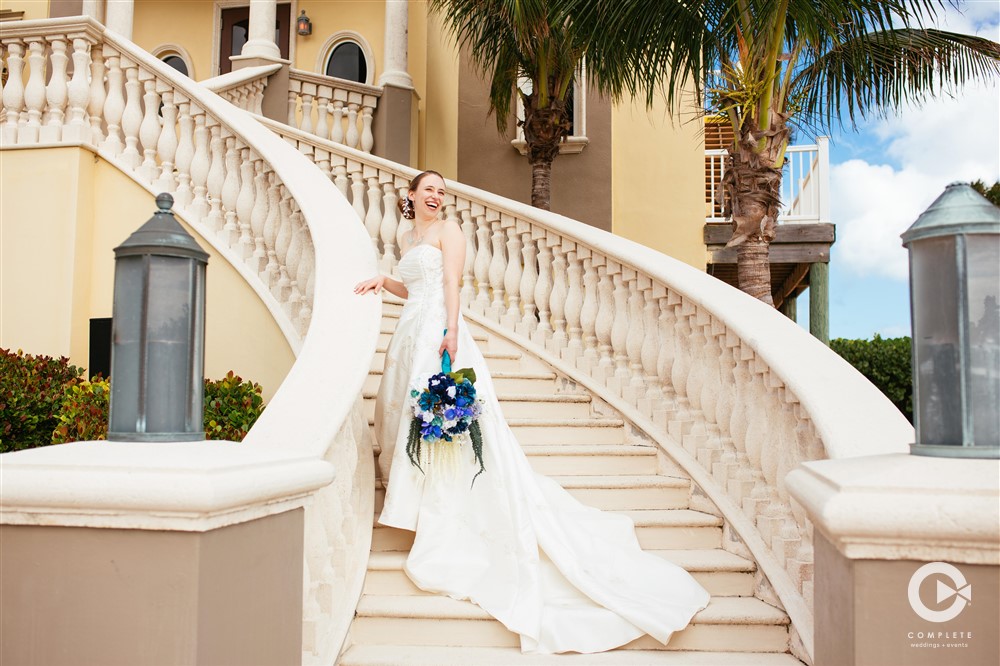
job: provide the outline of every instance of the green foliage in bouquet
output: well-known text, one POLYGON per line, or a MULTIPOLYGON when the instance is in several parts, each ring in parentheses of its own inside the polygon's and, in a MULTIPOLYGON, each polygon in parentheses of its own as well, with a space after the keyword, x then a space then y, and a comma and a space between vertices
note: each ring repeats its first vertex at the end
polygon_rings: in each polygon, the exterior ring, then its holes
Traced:
POLYGON ((206 439, 215 440, 242 441, 263 411, 265 406, 263 402, 261 385, 251 381, 245 381, 230 370, 222 380, 205 380, 204 397, 205 401, 204 418, 206 439))
POLYGON ((0 349, 0 453, 42 446, 51 443, 52 433, 58 424, 56 414, 63 400, 65 387, 79 382, 83 370, 70 364, 67 357, 55 358, 43 355, 31 355, 19 350, 15 353, 5 349, 0 349))
POLYGON ((911 348, 911 341, 910 337, 890 338, 882 338, 876 334, 872 340, 859 340, 838 338, 830 341, 830 347, 881 390, 905 416, 912 424, 913 418, 911 348))
POLYGON ((96 375, 91 381, 66 384, 60 410, 56 416, 58 423, 51 435, 51 444, 58 444, 76 441, 94 441, 106 439, 108 429, 110 382, 96 375))

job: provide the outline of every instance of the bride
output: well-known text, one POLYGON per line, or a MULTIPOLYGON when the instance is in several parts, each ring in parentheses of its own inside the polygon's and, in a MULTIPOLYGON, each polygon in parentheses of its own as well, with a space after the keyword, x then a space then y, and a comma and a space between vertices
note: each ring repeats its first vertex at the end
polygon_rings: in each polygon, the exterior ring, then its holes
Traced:
POLYGON ((486 363, 460 313, 459 290, 467 245, 458 223, 438 218, 446 194, 443 176, 428 170, 412 179, 400 210, 414 225, 404 238, 398 269, 400 281, 382 275, 356 285, 357 295, 384 290, 406 300, 386 355, 384 372, 376 403, 375 432, 381 447, 379 469, 387 491, 379 523, 416 532, 405 566, 406 574, 423 590, 472 601, 520 636, 522 652, 605 652, 648 633, 664 644, 709 602, 709 595, 685 570, 640 549, 631 519, 582 505, 554 481, 533 471, 502 414, 486 363), (412 465, 405 449, 413 414, 408 401, 411 388, 440 370, 445 350, 458 368, 474 368, 477 397, 483 401, 480 423, 485 471, 469 486, 479 468, 468 443, 462 445, 458 463, 412 465))

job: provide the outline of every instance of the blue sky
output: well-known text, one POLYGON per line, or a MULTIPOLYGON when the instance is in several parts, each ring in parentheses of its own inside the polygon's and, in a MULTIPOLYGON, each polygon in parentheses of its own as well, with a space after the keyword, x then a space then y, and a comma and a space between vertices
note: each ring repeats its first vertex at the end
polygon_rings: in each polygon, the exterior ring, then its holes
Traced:
MULTIPOLYGON (((910 324, 907 255, 898 238, 951 182, 981 179, 989 184, 1000 179, 1000 87, 996 83, 971 85, 938 97, 917 108, 906 108, 888 119, 875 119, 859 126, 858 131, 835 131, 831 137, 831 219, 837 226, 837 240, 832 250, 830 286, 830 337, 871 338, 876 332, 886 338, 910 334, 910 324)), ((941 16, 937 26, 948 31, 975 34, 1000 42, 1000 1, 983 0, 963 3, 941 16)), ((799 297, 799 323, 808 329, 808 291, 799 297)))

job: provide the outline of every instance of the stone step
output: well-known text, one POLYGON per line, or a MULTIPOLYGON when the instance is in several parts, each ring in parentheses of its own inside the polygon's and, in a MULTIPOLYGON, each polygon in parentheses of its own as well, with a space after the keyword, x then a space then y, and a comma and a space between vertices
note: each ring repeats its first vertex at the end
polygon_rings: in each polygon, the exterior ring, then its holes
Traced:
POLYGON ((618 650, 595 654, 522 654, 518 648, 388 645, 354 645, 339 659, 340 666, 640 666, 802 666, 801 662, 790 655, 781 653, 676 651, 656 650, 618 650))
MULTIPOLYGON (((483 355, 491 371, 519 371, 522 367, 522 355, 516 352, 483 350, 483 355)), ((370 367, 370 371, 376 371, 381 372, 384 367, 385 357, 385 351, 377 351, 370 367)), ((525 364, 535 368, 542 362, 525 360, 525 364)))
POLYGON ((552 476, 601 475, 651 475, 657 473, 657 459, 655 447, 617 444, 601 445, 556 445, 527 445, 522 447, 533 469, 539 473, 552 476))
MULTIPOLYGON (((552 372, 534 372, 517 370, 491 373, 495 388, 498 393, 554 393, 556 374, 552 372)), ((363 389, 365 394, 376 395, 381 381, 381 370, 368 373, 363 389)))
MULTIPOLYGON (((377 351, 385 351, 395 329, 394 323, 396 320, 388 320, 391 324, 384 320, 381 325, 379 339, 377 345, 377 351)), ((480 347, 485 349, 489 344, 489 336, 484 332, 477 330, 472 330, 471 333, 475 341, 480 347)))
MULTIPOLYGON (((538 445, 561 446, 606 445, 623 445, 625 439, 624 422, 620 419, 594 417, 594 418, 560 419, 532 419, 512 418, 506 419, 521 447, 538 445)), ((370 414, 368 420, 369 426, 374 425, 374 418, 370 414)))
MULTIPOLYGON (((359 602, 356 618, 352 626, 352 635, 357 644, 428 646, 519 647, 519 638, 473 603, 441 596, 365 595, 359 602)), ((673 635, 666 647, 651 637, 644 636, 626 645, 624 649, 661 650, 718 650, 754 652, 785 652, 788 648, 787 614, 753 597, 713 597, 708 607, 696 615, 689 626, 673 635)))
MULTIPOLYGON (((627 511, 621 512, 633 519, 640 546, 645 549, 711 549, 721 547, 722 531, 722 520, 710 514, 686 509, 670 510, 627 511)), ((379 525, 375 522, 372 551, 408 551, 413 542, 413 532, 379 525)))
MULTIPOLYGON (((753 596, 753 562, 721 549, 681 549, 677 550, 655 550, 650 552, 684 568, 713 596, 753 596)), ((433 594, 419 589, 402 570, 408 553, 404 551, 384 551, 371 553, 363 594, 388 595, 422 595, 433 594)))
MULTIPOLYGON (((591 414, 591 399, 590 395, 572 394, 532 394, 504 393, 497 396, 503 416, 508 419, 517 418, 548 419, 569 419, 588 418, 591 414)), ((364 392, 366 416, 370 419, 374 416, 376 392, 364 392)))
POLYGON ((552 478, 569 491, 576 499, 589 506, 604 510, 622 510, 687 508, 689 499, 690 479, 664 476, 655 475, 593 475, 553 476, 552 478))

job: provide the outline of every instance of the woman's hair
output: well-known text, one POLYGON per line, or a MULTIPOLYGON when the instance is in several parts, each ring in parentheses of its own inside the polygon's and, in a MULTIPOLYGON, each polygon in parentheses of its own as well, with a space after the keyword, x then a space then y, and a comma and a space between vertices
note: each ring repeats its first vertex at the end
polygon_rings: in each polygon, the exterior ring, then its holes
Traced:
MULTIPOLYGON (((407 192, 414 192, 418 187, 423 178, 429 175, 434 175, 444 180, 444 177, 438 172, 432 170, 428 170, 420 173, 411 180, 408 186, 407 192)), ((402 215, 406 219, 414 219, 415 214, 413 209, 412 204, 408 205, 408 197, 405 196, 397 202, 397 206, 402 215)))

